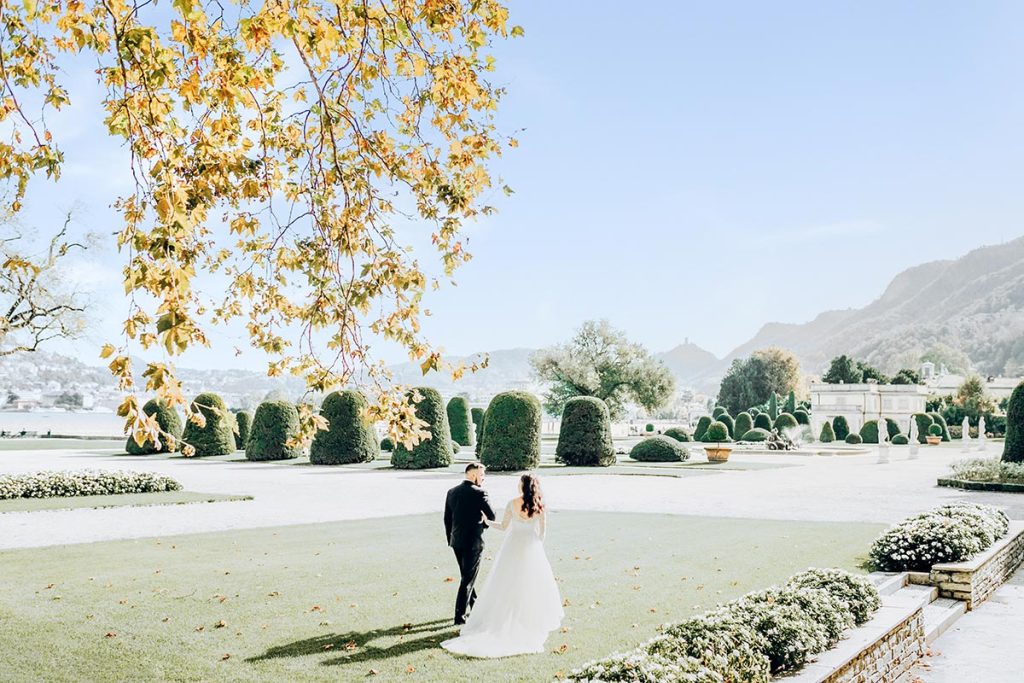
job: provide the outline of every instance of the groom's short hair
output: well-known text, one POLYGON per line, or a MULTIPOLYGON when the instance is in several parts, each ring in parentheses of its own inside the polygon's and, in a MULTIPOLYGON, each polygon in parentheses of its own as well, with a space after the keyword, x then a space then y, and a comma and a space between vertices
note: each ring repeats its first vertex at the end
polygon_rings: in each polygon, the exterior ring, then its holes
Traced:
POLYGON ((484 470, 487 468, 483 464, 477 461, 475 461, 468 464, 465 469, 465 473, 469 473, 475 470, 484 470))

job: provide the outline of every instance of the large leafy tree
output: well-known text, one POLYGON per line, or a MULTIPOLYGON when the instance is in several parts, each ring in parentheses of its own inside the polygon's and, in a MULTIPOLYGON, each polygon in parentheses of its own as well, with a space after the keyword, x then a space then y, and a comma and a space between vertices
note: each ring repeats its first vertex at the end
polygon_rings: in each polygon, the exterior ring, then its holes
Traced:
MULTIPOLYGON (((368 336, 398 342, 428 371, 445 367, 440 355, 419 333, 423 293, 467 259, 462 223, 490 211, 481 198, 492 185, 488 162, 516 140, 501 138, 493 121, 502 90, 487 78, 494 65, 488 49, 494 39, 522 32, 508 26, 508 10, 496 0, 280 0, 224 4, 216 0, 175 0, 171 3, 116 0, 51 0, 0 4, 0 117, 5 137, 0 143, 0 177, 14 186, 16 210, 32 175, 59 176, 63 162, 60 142, 46 126, 48 112, 72 105, 61 67, 70 59, 94 66, 104 88, 105 129, 128 149, 135 190, 115 200, 123 220, 117 240, 125 256, 124 281, 131 302, 123 341, 105 346, 103 354, 128 396, 120 408, 140 442, 160 434, 155 420, 143 413, 130 356, 161 348, 170 358, 146 363, 145 387, 201 423, 201 414, 186 407, 171 359, 192 346, 208 344, 209 325, 241 318, 255 347, 269 353, 268 372, 303 375, 312 391, 324 391, 356 379, 376 386, 370 417, 389 419, 395 434, 411 443, 427 433, 400 389, 390 389, 386 367, 368 353, 368 336), (424 230, 440 257, 436 276, 412 256, 395 227, 396 217, 424 230), (203 273, 217 273, 226 286, 214 296, 205 296, 196 278, 203 273)), ((308 407, 303 408, 303 437, 321 424, 308 407)))
POLYGON ((863 378, 863 372, 860 363, 844 354, 836 357, 832 359, 828 369, 822 378, 823 382, 833 384, 853 384, 860 383, 863 378))
POLYGON ((796 358, 788 351, 775 347, 754 351, 748 359, 734 359, 722 380, 718 397, 718 403, 726 408, 730 414, 737 414, 751 407, 763 404, 776 394, 785 395, 798 389, 800 382, 800 366, 796 358))
POLYGON ((642 345, 628 340, 623 332, 615 329, 606 320, 585 322, 570 342, 540 350, 531 357, 530 361, 537 377, 551 384, 545 396, 544 407, 551 415, 560 415, 565 404, 569 399, 579 396, 592 396, 602 399, 607 405, 613 419, 623 416, 627 404, 634 403, 649 411, 655 410, 670 400, 675 388, 675 380, 666 366, 652 357, 642 345))

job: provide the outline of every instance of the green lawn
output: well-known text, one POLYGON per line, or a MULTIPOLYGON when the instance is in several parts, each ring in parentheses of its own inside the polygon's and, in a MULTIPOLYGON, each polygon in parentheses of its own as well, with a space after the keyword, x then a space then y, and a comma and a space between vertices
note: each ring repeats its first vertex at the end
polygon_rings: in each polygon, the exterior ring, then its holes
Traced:
POLYGON ((252 500, 251 496, 242 496, 223 494, 182 491, 165 491, 148 493, 45 498, 24 498, 0 500, 0 514, 12 512, 26 512, 44 510, 87 508, 106 508, 111 507, 165 505, 246 500, 252 500))
MULTIPOLYGON (((356 681, 550 681, 555 673, 653 636, 657 624, 691 615, 755 588, 764 587, 810 565, 856 568, 881 526, 869 524, 809 523, 631 514, 553 513, 547 546, 567 604, 565 632, 552 634, 546 654, 503 660, 472 660, 453 657, 438 647, 439 641, 454 634, 450 621, 457 572, 451 552, 443 545, 440 516, 428 515, 0 552, 0 681, 356 681)), ((496 548, 501 535, 491 532, 489 549, 496 548)))

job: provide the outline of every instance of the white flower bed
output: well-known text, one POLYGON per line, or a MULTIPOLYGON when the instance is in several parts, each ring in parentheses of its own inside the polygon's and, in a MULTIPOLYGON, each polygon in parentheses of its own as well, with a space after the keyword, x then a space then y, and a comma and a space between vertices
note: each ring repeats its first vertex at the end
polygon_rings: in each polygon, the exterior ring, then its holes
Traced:
POLYGON ((61 472, 47 471, 22 475, 8 475, 0 476, 0 499, 67 497, 174 491, 182 488, 180 483, 169 477, 146 472, 85 470, 72 472, 66 471, 61 472))
POLYGON ((960 461, 953 464, 950 469, 953 478, 969 481, 1008 483, 1024 483, 1024 463, 1004 462, 998 457, 992 458, 973 458, 960 461))
POLYGON ((987 549, 998 539, 1006 535, 1009 523, 1005 513, 993 507, 971 503, 957 503, 943 506, 907 519, 888 529, 873 543, 870 554, 871 559, 877 569, 883 571, 929 571, 933 564, 966 560, 987 549))

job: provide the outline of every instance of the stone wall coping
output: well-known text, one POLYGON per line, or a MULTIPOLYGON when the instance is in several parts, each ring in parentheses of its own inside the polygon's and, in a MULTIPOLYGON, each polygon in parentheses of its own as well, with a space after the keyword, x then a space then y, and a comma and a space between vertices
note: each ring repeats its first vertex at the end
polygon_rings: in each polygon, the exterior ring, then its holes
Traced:
POLYGON ((969 560, 950 563, 940 563, 932 565, 931 571, 972 573, 976 571, 1014 542, 1024 533, 1024 522, 1010 521, 1008 533, 1004 537, 998 540, 989 548, 969 560))

